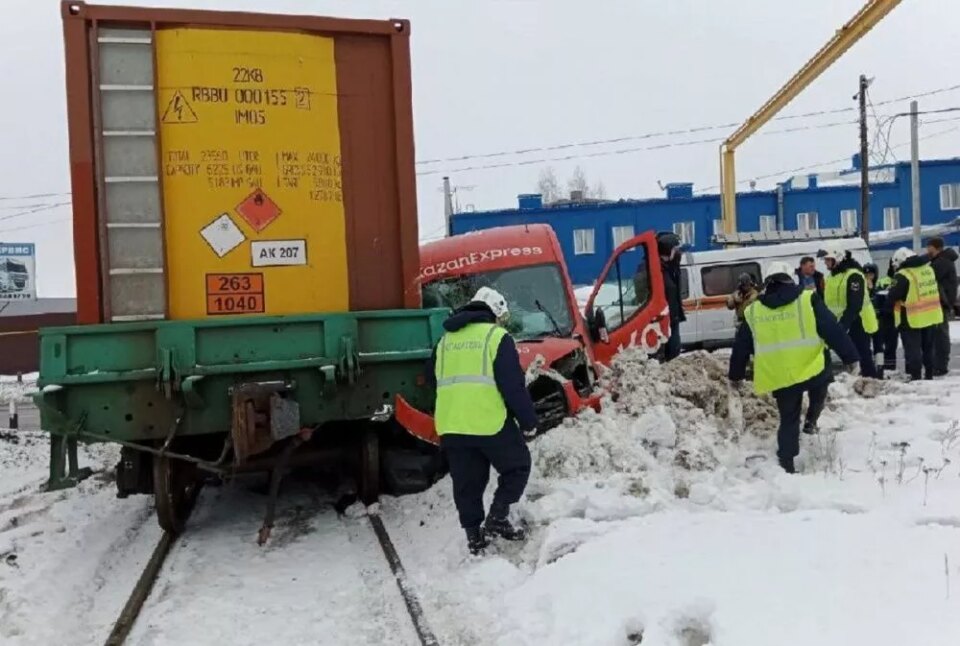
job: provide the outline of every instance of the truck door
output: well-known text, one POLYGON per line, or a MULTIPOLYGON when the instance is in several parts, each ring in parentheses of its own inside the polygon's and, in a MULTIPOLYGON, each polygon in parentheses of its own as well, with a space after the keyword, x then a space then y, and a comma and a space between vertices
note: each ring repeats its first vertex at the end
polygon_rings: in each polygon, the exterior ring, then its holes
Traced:
POLYGON ((620 350, 633 345, 639 345, 654 353, 669 334, 669 321, 655 234, 647 232, 629 240, 617 248, 605 267, 586 306, 586 316, 594 342, 594 353, 597 360, 607 365, 620 350))

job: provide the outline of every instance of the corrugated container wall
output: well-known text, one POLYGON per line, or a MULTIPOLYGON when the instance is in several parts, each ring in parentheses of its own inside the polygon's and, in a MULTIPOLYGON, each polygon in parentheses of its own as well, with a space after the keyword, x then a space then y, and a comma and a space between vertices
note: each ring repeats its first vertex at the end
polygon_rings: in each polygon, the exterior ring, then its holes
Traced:
POLYGON ((194 319, 220 315, 287 314, 419 307, 417 229, 408 22, 99 6, 67 1, 62 6, 66 48, 67 87, 79 323, 161 319, 194 319))

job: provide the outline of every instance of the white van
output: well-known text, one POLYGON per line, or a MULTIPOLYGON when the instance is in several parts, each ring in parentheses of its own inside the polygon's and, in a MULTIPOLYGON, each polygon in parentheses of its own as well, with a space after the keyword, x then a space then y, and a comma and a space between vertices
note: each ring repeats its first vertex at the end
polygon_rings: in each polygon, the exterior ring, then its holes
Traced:
POLYGON ((871 262, 870 252, 863 240, 858 237, 826 240, 816 240, 685 253, 681 265, 681 293, 687 320, 681 324, 680 334, 683 347, 718 347, 732 344, 735 334, 735 312, 726 308, 726 298, 736 290, 738 277, 744 273, 752 274, 759 284, 764 271, 770 262, 783 261, 798 269, 802 257, 814 257, 817 269, 825 275, 829 273, 817 253, 830 243, 851 251, 854 258, 861 264, 871 262))

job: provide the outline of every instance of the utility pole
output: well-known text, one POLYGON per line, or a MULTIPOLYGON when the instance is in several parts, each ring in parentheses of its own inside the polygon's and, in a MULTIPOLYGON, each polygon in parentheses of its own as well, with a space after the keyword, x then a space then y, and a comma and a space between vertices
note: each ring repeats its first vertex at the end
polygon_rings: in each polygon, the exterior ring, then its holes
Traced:
POLYGON ((861 191, 861 235, 865 242, 869 243, 870 226, 869 203, 869 154, 867 130, 866 93, 870 83, 865 74, 861 74, 859 78, 859 90, 858 94, 859 104, 860 134, 861 191))
POLYGON ((910 105, 911 158, 911 183, 912 205, 913 245, 913 251, 919 254, 921 250, 921 214, 920 191, 918 120, 918 102, 914 100, 910 105))
POLYGON ((451 219, 453 212, 453 197, 449 177, 444 175, 443 180, 444 206, 444 224, 445 222, 444 236, 447 237, 451 235, 451 219))

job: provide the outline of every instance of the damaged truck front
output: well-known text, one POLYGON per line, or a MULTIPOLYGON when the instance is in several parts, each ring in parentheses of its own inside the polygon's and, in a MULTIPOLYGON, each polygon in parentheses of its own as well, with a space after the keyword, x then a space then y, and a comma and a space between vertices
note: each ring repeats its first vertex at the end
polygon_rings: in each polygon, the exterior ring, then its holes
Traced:
MULTIPOLYGON (((501 227, 454 236, 420 246, 420 281, 424 307, 455 309, 467 303, 481 286, 494 288, 506 297, 511 315, 505 326, 517 342, 519 354, 540 419, 540 430, 552 429, 566 417, 590 407, 598 410, 601 394, 598 383, 600 365, 608 365, 616 353, 629 346, 640 346, 652 355, 658 353, 671 331, 654 232, 638 235, 616 249, 597 282, 583 312, 579 308, 558 240, 549 225, 538 224, 501 227)), ((397 419, 415 435, 434 444, 437 440, 431 417, 398 398, 397 419)))

